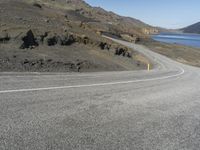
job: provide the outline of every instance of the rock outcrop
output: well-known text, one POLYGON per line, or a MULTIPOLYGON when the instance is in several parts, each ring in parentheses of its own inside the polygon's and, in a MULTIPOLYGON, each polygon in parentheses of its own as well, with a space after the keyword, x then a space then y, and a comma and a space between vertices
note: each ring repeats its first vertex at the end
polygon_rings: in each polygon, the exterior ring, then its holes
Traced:
POLYGON ((41 9, 42 7, 42 5, 38 3, 33 3, 33 7, 34 6, 41 9))
POLYGON ((130 58, 131 57, 131 53, 129 52, 127 48, 123 48, 119 47, 120 48, 116 48, 115 53, 115 55, 122 56, 130 58))
POLYGON ((51 33, 44 38, 44 43, 48 45, 49 46, 60 45, 65 46, 73 44, 75 41, 75 37, 74 39, 73 35, 67 33, 62 35, 58 35, 55 33, 51 33))
POLYGON ((106 50, 104 49, 109 50, 110 50, 111 46, 111 45, 105 42, 100 42, 99 46, 102 50, 106 50))
POLYGON ((33 30, 29 30, 26 34, 27 35, 22 36, 22 38, 23 44, 19 47, 22 49, 29 48, 33 48, 39 45, 37 44, 39 43, 37 43, 34 35, 32 31, 33 30))
POLYGON ((0 42, 4 43, 5 42, 9 41, 10 39, 10 37, 8 33, 4 31, 5 32, 0 32, 0 42))

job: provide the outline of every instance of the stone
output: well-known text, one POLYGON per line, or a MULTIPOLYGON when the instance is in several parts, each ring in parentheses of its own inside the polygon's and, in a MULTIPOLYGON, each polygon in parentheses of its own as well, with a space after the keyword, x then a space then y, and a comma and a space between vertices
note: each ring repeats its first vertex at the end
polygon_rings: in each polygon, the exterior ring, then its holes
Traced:
POLYGON ((23 44, 19 47, 22 49, 29 48, 33 48, 39 45, 37 44, 39 43, 37 43, 33 33, 32 30, 29 30, 26 34, 26 35, 22 37, 23 44))
POLYGON ((58 43, 58 39, 56 35, 55 36, 49 37, 47 37, 46 42, 48 46, 53 46, 57 44, 58 43))
POLYGON ((127 50, 124 48, 116 48, 115 54, 118 55, 126 56, 125 55, 127 50))
POLYGON ((100 42, 99 46, 102 50, 106 49, 109 50, 111 46, 109 45, 105 42, 100 42))
POLYGON ((74 37, 72 36, 74 35, 68 34, 65 35, 60 37, 61 43, 61 45, 65 45, 66 47, 66 45, 70 45, 74 43, 75 41, 74 37))
POLYGON ((46 37, 44 41, 45 41, 45 43, 49 46, 53 46, 58 44, 59 45, 65 46, 73 44, 75 41, 76 43, 74 36, 70 34, 66 33, 68 34, 62 35, 51 34, 46 37))
POLYGON ((4 31, 5 32, 0 32, 0 42, 4 42, 2 43, 9 41, 10 39, 10 37, 8 33, 4 31))
POLYGON ((34 6, 41 9, 43 7, 38 3, 33 3, 33 7, 34 6))

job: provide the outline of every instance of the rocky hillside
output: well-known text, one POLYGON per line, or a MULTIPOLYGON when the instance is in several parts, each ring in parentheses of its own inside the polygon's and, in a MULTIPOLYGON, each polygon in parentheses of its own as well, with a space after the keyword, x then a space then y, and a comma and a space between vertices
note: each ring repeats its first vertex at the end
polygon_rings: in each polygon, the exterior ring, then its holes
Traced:
POLYGON ((140 36, 146 36, 145 33, 154 30, 153 28, 137 20, 130 18, 122 17, 111 12, 108 12, 100 8, 95 8, 90 6, 82 0, 8 0, 4 1, 0 1, 0 53, 0 71, 90 71, 113 70, 125 70, 140 69, 144 68, 148 60, 139 54, 132 50, 122 46, 102 37, 101 34, 104 33, 112 34, 130 41, 134 41, 138 40, 140 36))
POLYGON ((116 14, 112 12, 105 11, 105 10, 99 7, 92 7, 86 3, 82 0, 53 0, 55 1, 49 0, 37 0, 41 3, 44 3, 52 7, 62 8, 68 10, 66 11, 66 15, 70 20, 77 21, 81 21, 84 26, 92 28, 98 32, 98 31, 102 31, 121 34, 126 34, 126 33, 134 36, 136 35, 140 36, 138 35, 144 36, 145 30, 151 32, 156 32, 158 31, 154 28, 136 19, 128 17, 123 17, 116 14))
POLYGON ((200 34, 200 22, 196 23, 192 25, 182 29, 180 30, 183 31, 185 33, 195 33, 200 34))

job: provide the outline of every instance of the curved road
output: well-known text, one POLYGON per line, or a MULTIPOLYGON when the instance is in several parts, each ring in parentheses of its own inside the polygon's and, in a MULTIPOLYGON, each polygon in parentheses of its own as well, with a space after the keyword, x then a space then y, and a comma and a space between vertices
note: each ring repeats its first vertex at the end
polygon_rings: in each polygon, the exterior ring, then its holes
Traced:
POLYGON ((66 150, 70 149, 87 150, 93 149, 118 150, 134 150, 147 149, 172 150, 176 149, 195 150, 200 149, 200 70, 197 68, 181 64, 153 52, 142 46, 116 40, 118 42, 133 48, 147 56, 154 62, 155 68, 151 71, 102 72, 98 73, 66 74, 16 74, 2 73, 0 76, 0 149, 19 150, 57 149, 66 150))

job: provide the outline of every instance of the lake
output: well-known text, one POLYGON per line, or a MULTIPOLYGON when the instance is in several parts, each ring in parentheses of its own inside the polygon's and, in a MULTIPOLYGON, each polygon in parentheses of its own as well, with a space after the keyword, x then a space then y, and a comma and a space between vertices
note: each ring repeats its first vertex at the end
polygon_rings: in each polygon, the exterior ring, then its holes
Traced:
POLYGON ((179 44, 189 46, 200 48, 200 33, 199 35, 197 34, 182 34, 166 33, 162 33, 157 35, 152 35, 152 37, 154 40, 162 42, 176 44, 174 43, 179 44))

